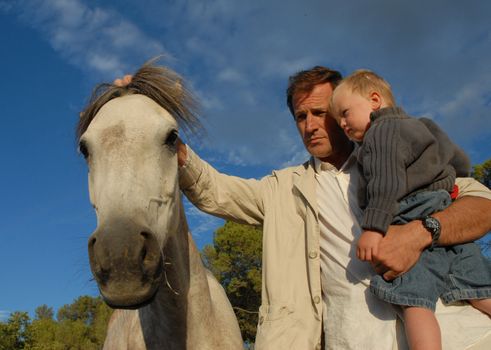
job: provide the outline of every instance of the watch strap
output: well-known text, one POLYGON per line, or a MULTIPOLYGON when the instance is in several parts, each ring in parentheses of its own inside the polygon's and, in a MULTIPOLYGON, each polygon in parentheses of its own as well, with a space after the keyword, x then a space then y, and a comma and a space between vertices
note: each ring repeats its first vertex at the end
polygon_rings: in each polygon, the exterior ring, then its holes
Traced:
POLYGON ((439 221, 435 218, 431 216, 427 216, 422 219, 422 221, 423 225, 428 232, 430 232, 432 239, 431 246, 430 244, 429 250, 433 250, 438 244, 438 241, 440 237, 441 231, 441 225, 439 221))

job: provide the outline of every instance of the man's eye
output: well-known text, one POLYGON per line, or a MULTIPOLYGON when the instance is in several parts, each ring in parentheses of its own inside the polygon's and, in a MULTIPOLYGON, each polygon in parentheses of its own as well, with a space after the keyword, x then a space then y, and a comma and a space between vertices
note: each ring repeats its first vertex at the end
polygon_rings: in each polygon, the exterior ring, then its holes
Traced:
POLYGON ((299 114, 295 116, 295 119, 297 122, 305 119, 306 115, 307 114, 299 114))

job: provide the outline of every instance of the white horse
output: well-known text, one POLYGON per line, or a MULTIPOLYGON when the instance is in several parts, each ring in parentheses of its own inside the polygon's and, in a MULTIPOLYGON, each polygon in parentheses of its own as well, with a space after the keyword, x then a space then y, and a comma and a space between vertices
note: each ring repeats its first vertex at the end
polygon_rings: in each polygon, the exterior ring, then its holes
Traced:
POLYGON ((189 129, 196 129, 197 121, 192 108, 192 98, 182 86, 179 77, 168 69, 146 64, 135 74, 131 83, 124 88, 107 84, 99 87, 85 111, 81 115, 78 130, 79 146, 88 163, 90 200, 96 211, 98 224, 89 241, 89 254, 91 268, 105 302, 116 310, 109 323, 104 349, 197 349, 201 350, 242 349, 243 345, 236 317, 223 289, 209 271, 204 268, 198 251, 189 233, 179 192, 176 147, 178 122, 189 129))

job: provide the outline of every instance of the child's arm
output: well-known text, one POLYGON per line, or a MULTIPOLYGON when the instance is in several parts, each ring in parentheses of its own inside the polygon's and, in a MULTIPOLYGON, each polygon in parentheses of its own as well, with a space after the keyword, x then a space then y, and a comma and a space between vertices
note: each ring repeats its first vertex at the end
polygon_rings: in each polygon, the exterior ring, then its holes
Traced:
POLYGON ((357 158, 361 163, 366 184, 366 196, 367 202, 361 226, 364 230, 372 230, 380 232, 386 232, 398 208, 398 200, 406 195, 407 173, 406 164, 411 163, 414 157, 412 150, 406 143, 406 139, 400 136, 400 129, 401 125, 398 120, 393 119, 373 124, 367 132, 357 158))

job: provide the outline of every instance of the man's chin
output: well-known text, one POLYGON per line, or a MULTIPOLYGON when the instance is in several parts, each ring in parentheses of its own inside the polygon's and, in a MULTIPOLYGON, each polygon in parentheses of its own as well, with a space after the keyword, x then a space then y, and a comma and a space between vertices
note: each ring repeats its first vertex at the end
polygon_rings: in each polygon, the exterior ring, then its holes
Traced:
POLYGON ((324 145, 308 145, 306 148, 310 155, 311 155, 317 158, 324 158, 328 157, 331 153, 332 150, 324 145))

